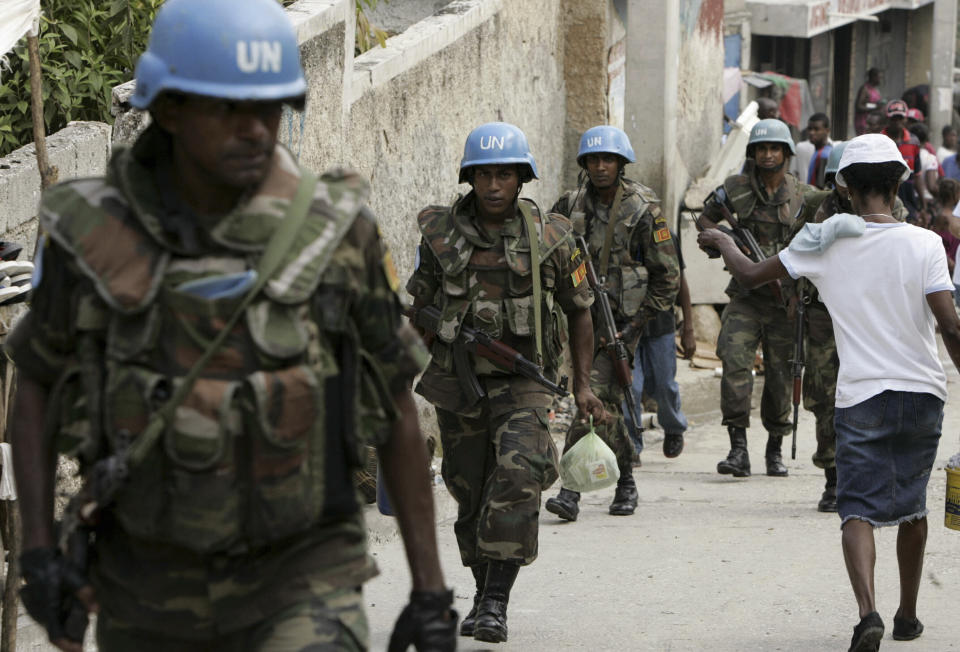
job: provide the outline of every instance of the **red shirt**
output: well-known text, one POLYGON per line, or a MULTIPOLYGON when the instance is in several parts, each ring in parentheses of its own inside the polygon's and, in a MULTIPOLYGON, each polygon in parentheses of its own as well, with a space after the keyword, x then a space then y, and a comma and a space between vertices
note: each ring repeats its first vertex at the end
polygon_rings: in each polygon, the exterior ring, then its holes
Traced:
POLYGON ((921 169, 920 158, 920 144, 916 137, 907 130, 902 128, 899 138, 893 136, 884 128, 883 133, 892 139, 897 145, 905 161, 913 174, 921 169))

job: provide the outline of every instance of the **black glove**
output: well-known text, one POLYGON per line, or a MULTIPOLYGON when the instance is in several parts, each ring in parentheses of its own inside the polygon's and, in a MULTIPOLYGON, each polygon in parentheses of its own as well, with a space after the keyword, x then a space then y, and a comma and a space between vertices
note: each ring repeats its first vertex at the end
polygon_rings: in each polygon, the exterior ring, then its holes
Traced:
POLYGON ((64 638, 82 643, 88 620, 87 610, 75 595, 75 591, 89 584, 83 574, 63 557, 59 551, 53 548, 34 548, 24 552, 20 557, 21 573, 27 584, 21 589, 21 599, 29 615, 46 629, 51 642, 64 638))
POLYGON ((396 623, 389 642, 388 652, 404 652, 412 644, 418 652, 452 652, 456 649, 458 614, 452 609, 453 597, 452 589, 444 591, 412 591, 409 603, 401 613, 396 623))

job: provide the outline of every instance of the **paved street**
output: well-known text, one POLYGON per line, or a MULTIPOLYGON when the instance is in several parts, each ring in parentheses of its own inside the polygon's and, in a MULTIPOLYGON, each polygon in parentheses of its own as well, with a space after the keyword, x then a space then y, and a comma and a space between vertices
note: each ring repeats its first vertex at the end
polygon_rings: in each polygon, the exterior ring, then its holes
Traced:
MULTIPOLYGON (((614 489, 584 495, 580 520, 567 525, 545 511, 541 513, 540 559, 520 572, 509 607, 510 642, 497 647, 461 637, 459 649, 562 650, 782 650, 787 651, 846 650, 858 615, 843 564, 838 516, 816 512, 824 476, 808 460, 814 448, 813 415, 802 411, 797 460, 787 460, 790 478, 770 478, 763 475, 763 437, 756 409, 750 449, 754 477, 738 480, 716 474, 715 463, 727 453, 727 438, 718 416, 702 415, 688 433, 686 449, 679 459, 666 460, 660 452, 660 433, 654 430, 640 469, 635 470, 642 500, 633 517, 612 517, 606 513, 614 489)), ((888 627, 882 649, 914 652, 960 650, 960 533, 943 528, 945 461, 958 450, 960 399, 947 404, 943 438, 928 492, 930 532, 918 615, 927 627, 921 638, 909 643, 892 641, 892 618, 899 600, 895 554, 896 528, 885 528, 878 533, 877 606, 888 627)), ((409 576, 399 537, 393 534, 392 520, 375 512, 371 514, 372 548, 383 573, 364 589, 372 630, 372 650, 385 650, 391 625, 408 597, 409 576)), ((452 528, 454 505, 441 485, 437 490, 441 557, 448 581, 456 590, 456 605, 462 616, 471 606, 473 578, 460 564, 452 528)), ((960 381, 948 361, 951 395, 960 396, 960 381)), ((544 495, 555 495, 557 485, 544 495)))

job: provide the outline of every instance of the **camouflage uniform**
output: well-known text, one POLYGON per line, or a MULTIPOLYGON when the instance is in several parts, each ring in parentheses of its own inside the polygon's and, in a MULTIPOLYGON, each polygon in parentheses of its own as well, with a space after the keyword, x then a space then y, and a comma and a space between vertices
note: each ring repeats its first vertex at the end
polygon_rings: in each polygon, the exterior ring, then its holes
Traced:
MULTIPOLYGON (((726 291, 731 300, 722 313, 722 324, 717 345, 717 353, 723 364, 721 387, 721 408, 724 426, 749 428, 753 382, 752 372, 758 344, 762 344, 764 364, 764 386, 761 401, 761 421, 771 437, 781 437, 791 432, 791 405, 792 379, 790 367, 794 346, 794 327, 783 304, 775 298, 771 284, 748 290, 740 286, 736 279, 731 279, 726 291)), ((791 226, 804 205, 804 194, 814 190, 788 174, 772 197, 768 195, 752 165, 747 167, 748 173, 729 176, 723 184, 741 226, 752 232, 766 257, 773 256, 787 245, 791 226)), ((704 215, 716 223, 722 219, 719 209, 709 202, 704 208, 704 215)), ((783 283, 785 299, 792 291, 792 282, 786 279, 783 283)))
MULTIPOLYGON (((364 526, 350 472, 362 462, 363 445, 383 443, 396 412, 390 397, 408 386, 426 358, 417 335, 401 324, 395 274, 373 218, 364 206, 369 187, 355 174, 335 170, 320 178, 309 212, 279 268, 200 375, 162 437, 130 475, 99 523, 89 573, 102 607, 98 637, 102 649, 208 649, 242 640, 246 649, 365 649, 367 629, 358 587, 377 572, 366 550, 364 526)), ((8 351, 24 374, 54 387, 47 403, 59 451, 78 457, 82 471, 141 433, 151 413, 164 403, 247 293, 246 289, 211 299, 191 289, 214 278, 235 278, 254 267, 300 183, 301 170, 289 152, 277 146, 270 171, 257 192, 224 217, 206 221, 178 202, 168 182, 169 138, 153 126, 129 149, 117 149, 105 178, 69 181, 46 192, 41 209, 40 280, 29 312, 8 339, 8 351)))
MULTIPOLYGON (((831 318, 825 305, 820 301, 817 289, 809 280, 802 278, 797 281, 797 292, 806 299, 806 317, 804 347, 805 365, 803 383, 803 407, 815 414, 817 448, 811 459, 817 468, 830 469, 835 467, 835 453, 836 435, 834 427, 834 406, 839 363, 831 318)), ((807 195, 807 209, 792 227, 791 238, 808 222, 819 223, 837 213, 852 212, 852 206, 835 190, 807 195)), ((893 216, 902 221, 906 218, 907 212, 900 199, 896 198, 893 216)))
MULTIPOLYGON (((676 248, 654 192, 640 183, 624 178, 622 197, 614 223, 614 230, 607 270, 601 269, 601 255, 612 206, 603 205, 589 181, 584 192, 566 191, 551 210, 569 216, 578 235, 584 235, 597 275, 606 277, 606 289, 619 331, 632 322, 634 334, 627 343, 631 362, 642 327, 652 318, 664 310, 671 310, 679 290, 680 270, 676 248)), ((613 421, 595 426, 596 433, 615 451, 621 469, 630 469, 634 448, 625 426, 622 407, 623 392, 616 381, 611 360, 600 344, 597 332, 590 386, 613 421)), ((589 431, 589 426, 575 418, 566 435, 564 453, 589 431)), ((600 323, 598 314, 593 315, 595 327, 600 323)))
MULTIPOLYGON (((415 391, 435 405, 443 450, 442 474, 447 487, 459 505, 455 527, 461 558, 466 567, 497 560, 529 565, 537 556, 540 495, 558 477, 558 460, 546 418, 554 396, 532 381, 500 370, 484 358, 470 354, 469 365, 485 392, 484 398, 468 397, 460 387, 453 359, 453 346, 464 323, 508 344, 530 359, 536 359, 530 246, 520 213, 503 223, 498 237, 490 235, 476 217, 473 192, 450 206, 430 206, 421 212, 417 220, 423 237, 419 249, 419 263, 406 286, 419 305, 436 305, 443 314, 442 326, 430 349, 433 357, 415 391)), ((543 365, 548 376, 556 375, 566 335, 566 313, 590 307, 593 297, 585 278, 569 221, 558 215, 542 215, 534 208, 533 215, 540 228, 543 340, 543 365)))

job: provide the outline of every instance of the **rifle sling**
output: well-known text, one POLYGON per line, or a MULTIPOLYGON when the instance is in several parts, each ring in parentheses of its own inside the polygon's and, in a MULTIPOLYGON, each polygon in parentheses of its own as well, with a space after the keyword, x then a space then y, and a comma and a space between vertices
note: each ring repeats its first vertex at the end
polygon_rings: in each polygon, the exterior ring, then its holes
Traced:
POLYGON ((518 204, 525 223, 529 243, 531 258, 531 270, 533 278, 533 307, 535 327, 535 337, 537 358, 536 363, 541 366, 543 365, 542 328, 542 291, 540 275, 540 254, 539 245, 540 237, 537 231, 530 207, 525 201, 520 200, 518 204))
POLYGON ((297 190, 279 226, 270 239, 258 263, 256 283, 244 297, 241 303, 210 345, 189 371, 166 404, 152 414, 143 432, 130 444, 128 464, 131 468, 140 463, 158 439, 174 416, 175 411, 189 393, 200 374, 215 353, 219 350, 250 304, 277 270, 293 243, 295 237, 305 219, 311 205, 318 179, 311 171, 301 170, 302 176, 297 190))
POLYGON ((605 236, 603 245, 600 256, 600 277, 605 278, 608 270, 609 260, 616 220, 623 195, 623 186, 622 182, 618 182, 617 189, 608 215, 608 219, 605 231, 605 236))

